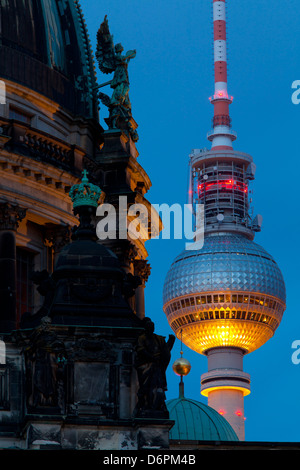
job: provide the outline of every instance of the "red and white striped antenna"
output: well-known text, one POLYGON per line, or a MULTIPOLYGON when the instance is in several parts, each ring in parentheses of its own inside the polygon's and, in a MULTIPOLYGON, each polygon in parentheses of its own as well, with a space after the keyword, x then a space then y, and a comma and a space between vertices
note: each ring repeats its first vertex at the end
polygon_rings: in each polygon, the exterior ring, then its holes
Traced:
POLYGON ((233 97, 228 95, 227 78, 227 55, 226 32, 226 0, 213 0, 213 14, 214 36, 214 65, 215 87, 214 95, 209 99, 214 106, 213 129, 208 134, 208 140, 212 142, 212 150, 232 150, 232 142, 236 139, 236 135, 231 128, 231 119, 229 113, 229 105, 232 103, 233 97))

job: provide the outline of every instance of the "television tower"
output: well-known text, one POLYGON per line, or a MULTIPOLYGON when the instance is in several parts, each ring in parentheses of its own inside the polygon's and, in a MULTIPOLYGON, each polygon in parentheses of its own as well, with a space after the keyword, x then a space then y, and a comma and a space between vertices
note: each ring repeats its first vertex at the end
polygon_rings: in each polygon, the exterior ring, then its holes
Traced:
POLYGON ((256 232, 260 231, 262 220, 260 215, 253 218, 249 213, 249 185, 255 174, 255 166, 250 155, 234 150, 232 144, 237 134, 232 130, 229 108, 233 98, 228 95, 227 78, 226 30, 226 0, 213 1, 215 86, 213 95, 210 99, 214 107, 213 126, 207 137, 211 144, 211 149, 193 150, 190 156, 190 172, 192 203, 204 205, 204 243, 203 248, 184 251, 175 259, 166 276, 163 293, 163 308, 169 323, 178 338, 193 350, 208 357, 208 372, 201 376, 201 393, 208 398, 208 404, 226 418, 241 440, 245 440, 244 409, 244 397, 250 393, 250 376, 243 371, 243 357, 261 346, 272 337, 280 322, 285 309, 286 296, 284 280, 280 270, 272 256, 253 240, 256 232))

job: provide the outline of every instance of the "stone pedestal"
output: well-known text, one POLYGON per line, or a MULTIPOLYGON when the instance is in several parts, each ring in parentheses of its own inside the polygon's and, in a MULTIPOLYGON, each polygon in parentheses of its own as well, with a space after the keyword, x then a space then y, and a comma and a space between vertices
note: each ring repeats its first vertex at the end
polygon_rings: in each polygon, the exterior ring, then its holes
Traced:
POLYGON ((25 431, 26 439, 26 448, 30 450, 48 450, 52 449, 63 450, 107 450, 111 451, 150 450, 156 450, 160 449, 165 450, 169 448, 169 430, 173 425, 173 421, 152 421, 148 423, 136 423, 131 420, 114 423, 104 422, 98 425, 88 424, 83 424, 79 426, 53 420, 46 423, 31 422, 27 426, 25 431))
POLYGON ((162 449, 169 449, 169 430, 173 427, 174 423, 173 421, 165 419, 166 420, 144 420, 136 420, 137 440, 137 449, 141 450, 162 449))
POLYGON ((26 394, 24 422, 24 438, 28 449, 114 450, 169 449, 169 431, 173 424, 168 418, 168 413, 156 412, 146 412, 145 416, 137 418, 134 416, 137 403, 138 387, 137 375, 135 367, 135 348, 141 329, 136 327, 126 328, 102 327, 88 328, 80 326, 76 327, 68 327, 61 325, 54 325, 44 319, 41 326, 31 332, 23 333, 20 342, 26 351, 24 357, 26 382, 25 386, 26 394))

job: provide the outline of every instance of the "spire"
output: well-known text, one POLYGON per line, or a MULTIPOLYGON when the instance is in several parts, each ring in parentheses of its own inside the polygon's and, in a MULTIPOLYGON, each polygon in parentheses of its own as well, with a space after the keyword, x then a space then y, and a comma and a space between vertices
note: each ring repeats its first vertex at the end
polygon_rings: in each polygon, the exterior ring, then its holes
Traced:
POLYGON ((232 150, 232 143, 236 138, 236 134, 231 129, 231 119, 229 113, 229 106, 234 98, 228 95, 227 78, 227 56, 226 33, 226 0, 213 0, 213 14, 214 36, 214 64, 215 86, 214 95, 209 99, 214 106, 213 128, 208 134, 208 140, 212 142, 212 150, 232 150))
POLYGON ((184 398, 184 387, 183 376, 184 376, 188 375, 191 369, 191 365, 189 361, 183 358, 182 343, 182 329, 181 332, 181 345, 180 358, 176 360, 173 364, 173 370, 176 375, 180 376, 179 391, 179 398, 184 398))
POLYGON ((184 387, 183 376, 181 376, 181 379, 179 383, 179 397, 180 399, 184 398, 184 387))

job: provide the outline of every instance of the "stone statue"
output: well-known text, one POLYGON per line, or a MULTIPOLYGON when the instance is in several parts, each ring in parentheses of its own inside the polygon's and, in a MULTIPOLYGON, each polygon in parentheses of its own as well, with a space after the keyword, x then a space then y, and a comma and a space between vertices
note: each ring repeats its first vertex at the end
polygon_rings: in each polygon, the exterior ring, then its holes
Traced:
POLYGON ((35 329, 29 339, 29 343, 25 349, 26 379, 27 405, 32 409, 42 406, 59 407, 62 412, 64 408, 64 368, 66 360, 65 348, 63 343, 58 339, 56 335, 51 329, 51 321, 49 317, 44 317, 39 327, 35 329))
POLYGON ((162 414, 165 418, 168 414, 165 402, 165 392, 167 389, 166 372, 171 356, 171 351, 175 341, 175 335, 170 335, 167 343, 165 337, 154 334, 154 324, 150 318, 146 317, 142 320, 145 331, 139 336, 136 349, 136 366, 139 384, 138 397, 138 401, 135 413, 136 416, 155 416, 162 414))
POLYGON ((96 57, 101 71, 106 74, 114 73, 113 79, 99 86, 98 89, 109 84, 113 91, 112 97, 98 91, 98 96, 104 105, 108 107, 109 111, 109 117, 106 121, 111 129, 121 128, 126 130, 130 135, 135 143, 138 139, 138 135, 132 125, 132 121, 131 104, 129 98, 129 87, 128 62, 136 56, 136 50, 131 50, 122 56, 123 47, 120 43, 114 46, 113 37, 110 33, 108 24, 107 15, 104 20, 99 29, 97 35, 97 44, 96 57))

